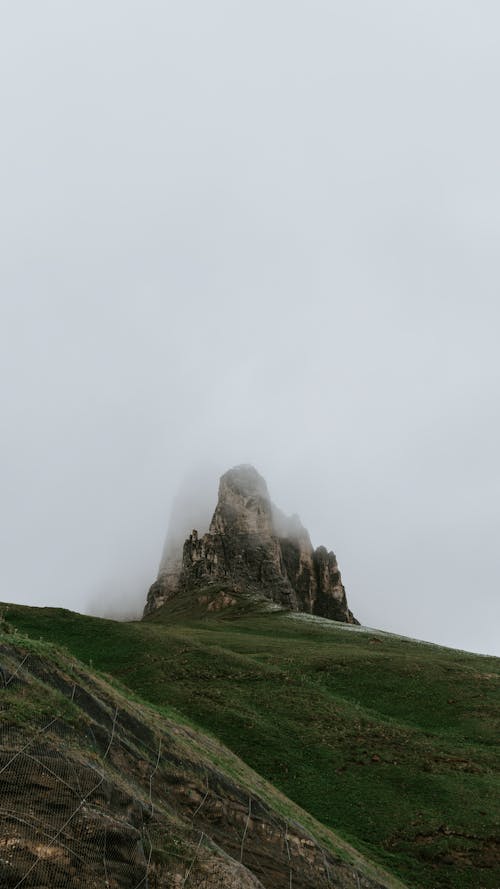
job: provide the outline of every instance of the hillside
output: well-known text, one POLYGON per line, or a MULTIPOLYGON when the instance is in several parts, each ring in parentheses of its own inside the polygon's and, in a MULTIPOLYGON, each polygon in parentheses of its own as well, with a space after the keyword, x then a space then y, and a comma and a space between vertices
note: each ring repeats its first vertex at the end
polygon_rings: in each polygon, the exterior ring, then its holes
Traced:
POLYGON ((274 789, 215 740, 120 691, 73 658, 47 643, 31 641, 14 632, 0 634, 1 693, 0 703, 0 885, 6 889, 176 889, 287 889, 292 885, 301 889, 327 889, 332 885, 347 889, 399 889, 396 881, 378 871, 352 849, 274 789))
POLYGON ((152 706, 169 709, 214 735, 254 770, 322 824, 402 880, 411 889, 497 889, 500 885, 497 804, 499 786, 495 744, 498 737, 498 660, 411 641, 375 631, 365 632, 346 624, 279 612, 254 613, 246 606, 221 613, 191 614, 172 601, 143 622, 120 623, 82 616, 63 610, 4 606, 7 624, 32 637, 58 643, 91 668, 104 671, 152 706))

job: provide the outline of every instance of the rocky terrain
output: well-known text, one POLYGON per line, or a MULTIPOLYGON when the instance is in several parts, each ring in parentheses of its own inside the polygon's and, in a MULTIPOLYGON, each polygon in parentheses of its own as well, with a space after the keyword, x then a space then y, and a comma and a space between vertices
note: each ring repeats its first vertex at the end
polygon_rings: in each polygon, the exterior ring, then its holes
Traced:
POLYGON ((212 607, 222 608, 231 606, 235 602, 233 594, 255 594, 263 596, 280 607, 296 612, 303 612, 347 623, 358 623, 349 609, 336 557, 323 546, 314 549, 308 533, 297 516, 287 517, 272 503, 265 481, 252 466, 242 465, 225 472, 220 481, 218 501, 207 533, 201 535, 194 529, 184 545, 182 553, 178 547, 166 546, 167 557, 162 561, 159 574, 148 595, 145 614, 151 614, 182 591, 191 590, 196 597, 196 590, 222 584, 223 589, 217 600, 209 598, 212 607))

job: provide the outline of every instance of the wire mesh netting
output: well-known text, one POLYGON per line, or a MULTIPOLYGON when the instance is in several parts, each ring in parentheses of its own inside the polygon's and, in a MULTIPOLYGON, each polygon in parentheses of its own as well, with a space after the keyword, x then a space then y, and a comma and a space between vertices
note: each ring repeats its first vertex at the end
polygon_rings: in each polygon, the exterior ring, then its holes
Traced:
POLYGON ((134 704, 96 677, 63 663, 59 668, 37 654, 20 654, 15 648, 0 644, 0 889, 264 889, 375 889, 376 884, 351 867, 333 858, 298 824, 287 819, 213 763, 222 755, 217 742, 134 704))
MULTIPOLYGON (((154 779, 173 766, 167 752, 162 753, 162 741, 141 730, 140 713, 137 721, 115 707, 114 713, 96 698, 91 703, 100 721, 88 720, 72 725, 65 715, 56 712, 48 719, 14 721, 3 697, 0 714, 0 889, 84 889, 154 889, 158 887, 211 889, 243 885, 241 871, 193 824, 204 803, 198 804, 188 824, 159 792, 154 779), (156 742, 154 747, 146 744, 144 736, 156 742), (133 734, 136 726, 141 737, 133 734)), ((0 668, 0 689, 22 700, 25 689, 39 669, 38 658, 27 655, 20 661, 0 668)), ((70 697, 74 704, 89 692, 73 684, 70 697)), ((260 884, 248 874, 248 886, 260 884)))

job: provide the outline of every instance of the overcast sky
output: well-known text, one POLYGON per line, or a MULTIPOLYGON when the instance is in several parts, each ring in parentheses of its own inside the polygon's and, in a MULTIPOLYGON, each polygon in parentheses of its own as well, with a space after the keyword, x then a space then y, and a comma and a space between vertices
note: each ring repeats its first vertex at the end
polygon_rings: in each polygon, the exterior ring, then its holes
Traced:
POLYGON ((336 550, 352 610, 366 624, 466 649, 499 653, 500 245, 500 9, 497 0, 210 0, 87 0, 83 3, 0 0, 0 144, 1 600, 95 611, 140 611, 157 570, 173 497, 185 473, 203 471, 215 505, 218 474, 236 463, 252 462, 266 478, 274 501, 287 512, 298 512, 316 544, 336 550))

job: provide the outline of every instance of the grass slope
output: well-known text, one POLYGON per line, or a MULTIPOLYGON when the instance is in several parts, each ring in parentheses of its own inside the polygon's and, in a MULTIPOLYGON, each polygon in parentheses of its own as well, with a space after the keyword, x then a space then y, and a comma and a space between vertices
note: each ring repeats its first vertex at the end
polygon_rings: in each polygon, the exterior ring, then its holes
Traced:
POLYGON ((259 878, 258 886, 315 889, 322 887, 408 889, 275 789, 218 741, 166 715, 163 708, 147 704, 126 688, 123 693, 58 646, 10 631, 0 620, 0 840, 0 886, 53 889, 104 887, 174 886, 238 889, 257 885, 249 874, 259 878))
POLYGON ((216 615, 183 622, 182 615, 161 614, 145 622, 121 623, 82 616, 63 610, 8 606, 4 617, 25 633, 63 644, 79 658, 108 673, 151 703, 170 707, 216 735, 252 767, 320 821, 417 889, 500 889, 500 875, 495 817, 499 788, 495 741, 498 737, 498 660, 414 642, 385 634, 350 632, 341 626, 298 620, 284 614, 244 614, 232 621, 216 615))

